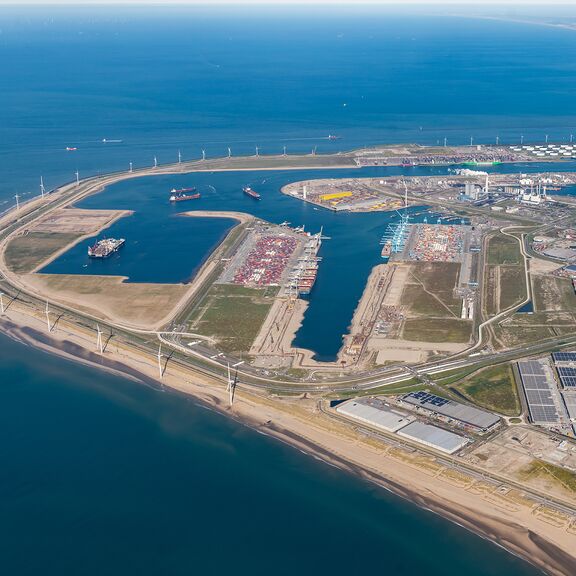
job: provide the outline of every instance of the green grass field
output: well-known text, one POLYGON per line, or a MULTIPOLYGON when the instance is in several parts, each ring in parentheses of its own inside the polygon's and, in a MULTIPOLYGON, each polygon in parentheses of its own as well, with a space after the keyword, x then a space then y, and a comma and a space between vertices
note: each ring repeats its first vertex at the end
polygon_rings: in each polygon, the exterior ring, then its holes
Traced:
POLYGON ((500 310, 504 310, 515 304, 519 303, 526 298, 526 286, 524 269, 520 266, 500 266, 500 310))
POLYGON ((550 276, 532 276, 535 311, 541 312, 551 310, 576 310, 576 296, 570 279, 550 276))
POLYGON ((520 249, 519 242, 513 238, 499 234, 489 239, 487 263, 496 265, 501 264, 514 264, 518 265, 522 263, 522 259, 520 249))
POLYGON ((532 477, 536 477, 545 478, 561 485, 569 491, 575 493, 576 493, 576 474, 566 469, 541 460, 535 460, 521 471, 521 474, 524 479, 528 479, 532 477))
POLYGON ((33 232, 23 236, 19 236, 15 238, 8 244, 5 254, 5 258, 8 268, 14 272, 20 274, 29 273, 61 249, 73 242, 80 236, 72 233, 33 232))
POLYGON ((453 387, 477 405, 486 409, 510 416, 516 416, 520 414, 521 408, 513 373, 510 365, 499 365, 486 368, 465 379, 453 387))
POLYGON ((232 285, 215 284, 211 287, 203 301, 193 316, 190 330, 215 338, 219 343, 219 348, 225 352, 247 352, 250 348, 260 329, 272 305, 278 291, 277 287, 255 289, 232 285))
POLYGON ((460 318, 461 300, 454 297, 453 292, 457 282, 460 269, 460 263, 413 263, 409 277, 402 296, 402 304, 410 307, 411 313, 428 316, 451 317, 455 315, 460 318))
POLYGON ((405 321, 402 337, 407 340, 427 342, 465 343, 470 340, 472 324, 468 321, 457 319, 443 318, 445 319, 427 318, 413 318, 405 321))

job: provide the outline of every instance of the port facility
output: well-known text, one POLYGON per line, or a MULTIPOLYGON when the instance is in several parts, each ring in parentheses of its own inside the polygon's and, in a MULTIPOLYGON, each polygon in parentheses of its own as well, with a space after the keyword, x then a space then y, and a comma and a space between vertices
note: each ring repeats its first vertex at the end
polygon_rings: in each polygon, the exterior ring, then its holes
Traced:
POLYGON ((409 424, 398 431, 398 435, 420 443, 448 454, 452 454, 465 446, 469 443, 468 439, 464 437, 433 425, 418 421, 409 424))
POLYGON ((458 422, 464 426, 473 428, 479 431, 486 431, 495 427, 500 421, 499 416, 486 411, 423 391, 412 392, 402 397, 401 402, 431 414, 436 414, 458 422))

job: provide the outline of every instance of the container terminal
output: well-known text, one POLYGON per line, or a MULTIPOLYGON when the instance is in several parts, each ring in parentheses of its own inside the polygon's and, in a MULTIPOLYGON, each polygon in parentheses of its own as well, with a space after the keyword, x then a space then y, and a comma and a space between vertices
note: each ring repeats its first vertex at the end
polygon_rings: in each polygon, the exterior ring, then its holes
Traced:
POLYGON ((306 233, 300 228, 291 228, 286 225, 277 226, 260 223, 254 226, 225 267, 218 281, 222 284, 234 284, 250 287, 276 286, 280 288, 279 296, 297 297, 310 294, 315 283, 321 257, 317 257, 322 243, 322 231, 315 234, 306 233))

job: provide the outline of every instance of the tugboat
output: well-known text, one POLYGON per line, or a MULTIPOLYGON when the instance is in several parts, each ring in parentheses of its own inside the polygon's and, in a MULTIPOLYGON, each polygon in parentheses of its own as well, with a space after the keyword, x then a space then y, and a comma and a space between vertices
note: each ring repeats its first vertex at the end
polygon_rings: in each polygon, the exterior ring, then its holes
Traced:
POLYGON ((254 191, 251 187, 247 186, 243 188, 244 195, 245 194, 256 200, 260 200, 261 198, 260 194, 254 191))

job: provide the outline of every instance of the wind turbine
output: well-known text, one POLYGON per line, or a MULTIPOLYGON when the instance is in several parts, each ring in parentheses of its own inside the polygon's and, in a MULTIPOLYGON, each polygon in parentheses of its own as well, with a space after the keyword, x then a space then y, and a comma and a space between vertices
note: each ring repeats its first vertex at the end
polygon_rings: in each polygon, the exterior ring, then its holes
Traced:
POLYGON ((79 186, 79 172, 77 169, 75 173, 76 179, 76 185, 79 186))
POLYGON ((41 197, 44 198, 45 193, 45 189, 43 181, 43 177, 41 175, 40 180, 40 187, 41 197))
POLYGON ((287 154, 287 150, 286 146, 283 146, 283 156, 286 156, 287 154))
POLYGON ((255 156, 258 157, 259 155, 259 149, 257 145, 255 148, 255 156))
POLYGON ((228 149, 228 158, 231 158, 232 154, 231 152, 231 148, 229 146, 228 149))
POLYGON ((19 195, 17 194, 13 197, 15 197, 16 203, 16 209, 18 210, 20 209, 19 202, 19 195))
POLYGON ((101 355, 102 353, 103 355, 103 348, 102 333, 99 324, 97 324, 97 347, 101 355))
POLYGON ((48 332, 51 332, 50 322, 49 309, 49 304, 47 300, 46 302, 45 313, 47 324, 47 328, 48 332))
POLYGON ((206 159, 206 153, 204 149, 202 151, 202 160, 205 161, 206 159))
POLYGON ((157 168, 158 165, 157 158, 158 157, 154 156, 154 168, 157 168))
POLYGON ((178 164, 181 164, 182 159, 181 152, 182 151, 178 150, 178 164))
POLYGON ((131 161, 129 164, 129 172, 132 173, 133 171, 133 164, 131 161))
POLYGON ((158 362, 159 376, 161 380, 163 377, 163 372, 161 362, 162 357, 163 357, 161 349, 161 344, 160 342, 157 356, 158 362))
POLYGON ((227 389, 226 389, 229 394, 229 403, 231 407, 233 403, 234 391, 236 383, 236 375, 233 380, 231 377, 230 366, 229 361, 227 364, 228 381, 227 385, 227 389))

